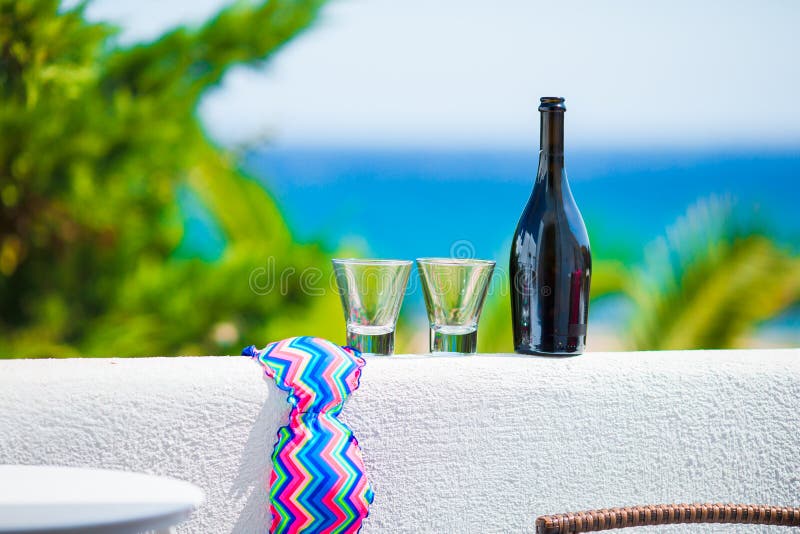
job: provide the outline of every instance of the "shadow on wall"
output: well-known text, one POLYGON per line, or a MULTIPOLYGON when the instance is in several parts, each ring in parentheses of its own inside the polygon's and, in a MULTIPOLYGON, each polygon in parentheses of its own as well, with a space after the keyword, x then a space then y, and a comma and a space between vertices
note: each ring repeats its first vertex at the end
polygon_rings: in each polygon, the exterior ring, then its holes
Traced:
POLYGON ((272 452, 277 439, 277 431, 288 419, 290 407, 286 400, 286 393, 277 389, 273 381, 264 375, 263 380, 267 388, 274 393, 269 395, 256 420, 248 436, 239 464, 237 474, 228 493, 228 497, 232 499, 247 498, 232 532, 254 532, 262 530, 271 523, 269 507, 269 481, 272 469, 272 452))

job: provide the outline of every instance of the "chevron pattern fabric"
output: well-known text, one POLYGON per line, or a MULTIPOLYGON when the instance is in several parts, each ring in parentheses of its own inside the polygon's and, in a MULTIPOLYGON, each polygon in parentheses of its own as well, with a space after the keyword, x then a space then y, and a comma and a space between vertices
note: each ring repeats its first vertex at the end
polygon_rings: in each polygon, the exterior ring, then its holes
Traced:
POLYGON ((303 336, 272 343, 260 351, 251 345, 241 353, 257 360, 280 389, 289 392, 288 402, 292 405, 288 425, 280 428, 272 456, 273 469, 270 478, 271 533, 357 533, 373 499, 373 492, 368 482, 359 445, 351 430, 335 417, 341 412, 345 400, 359 385, 360 374, 365 361, 356 350, 347 347, 343 348, 321 338, 303 336))

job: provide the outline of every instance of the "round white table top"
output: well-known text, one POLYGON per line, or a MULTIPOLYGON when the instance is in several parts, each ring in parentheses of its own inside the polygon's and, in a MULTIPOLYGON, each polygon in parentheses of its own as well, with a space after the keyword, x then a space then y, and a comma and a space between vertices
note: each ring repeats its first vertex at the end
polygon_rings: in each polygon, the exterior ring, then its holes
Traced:
POLYGON ((205 499, 202 490, 193 484, 169 478, 121 471, 47 466, 16 466, 0 465, 0 533, 138 533, 148 530, 166 529, 186 519, 205 499))

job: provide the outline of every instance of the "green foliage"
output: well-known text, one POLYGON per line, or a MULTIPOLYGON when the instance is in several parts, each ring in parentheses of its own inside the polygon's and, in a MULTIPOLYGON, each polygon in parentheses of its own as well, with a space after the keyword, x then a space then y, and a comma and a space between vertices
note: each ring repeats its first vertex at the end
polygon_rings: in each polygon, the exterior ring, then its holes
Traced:
POLYGON ((85 22, 82 6, 60 11, 58 0, 0 1, 0 338, 0 356, 32 356, 202 354, 236 351, 243 342, 261 342, 302 331, 305 323, 318 335, 340 337, 343 327, 335 292, 322 297, 310 295, 299 274, 309 267, 324 266, 323 280, 327 280, 329 255, 314 244, 295 244, 274 201, 256 182, 238 172, 235 159, 209 143, 195 115, 199 97, 234 64, 254 65, 264 61, 313 20, 320 3, 316 0, 272 0, 260 5, 234 4, 198 29, 179 28, 151 43, 126 48, 115 46, 112 27, 85 22), (180 187, 190 187, 218 223, 227 244, 217 261, 173 257, 184 231, 175 197, 180 187), (251 275, 274 257, 274 274, 295 269, 283 286, 261 296, 251 288, 251 275))
MULTIPOLYGON (((150 43, 129 47, 115 46, 113 27, 84 20, 83 5, 60 11, 58 0, 0 1, 0 357, 236 353, 241 345, 310 333, 342 341, 344 327, 338 296, 331 288, 330 253, 314 243, 295 243, 275 202, 261 186, 238 169, 236 157, 211 144, 196 117, 197 103, 208 88, 218 83, 232 65, 260 65, 314 20, 320 0, 272 0, 257 4, 234 4, 197 29, 179 28, 150 43), (187 189, 205 208, 224 236, 224 250, 211 261, 175 253, 184 232, 176 195, 187 189)), ((722 348, 736 346, 754 325, 800 300, 800 259, 781 249, 751 225, 733 224, 733 204, 714 199, 693 208, 652 247, 643 266, 632 272, 617 261, 595 261, 591 298, 617 292, 628 294, 634 303, 630 332, 632 349, 722 348)), ((500 280, 487 302, 480 325, 480 349, 489 353, 512 350, 507 281, 500 280)), ((420 341, 402 333, 414 329, 401 326, 398 348, 420 341)))
POLYGON ((637 271, 628 291, 634 303, 631 325, 631 345, 635 350, 652 350, 737 347, 746 333, 759 322, 774 316, 800 300, 800 259, 781 249, 760 231, 752 221, 737 221, 735 206, 730 200, 712 198, 694 206, 667 231, 667 235, 655 242, 647 253, 645 265, 637 271))
MULTIPOLYGON (((488 353, 514 353, 510 297, 507 290, 503 291, 495 290, 497 286, 497 277, 502 273, 496 273, 492 286, 493 291, 487 296, 478 326, 478 351, 488 353)), ((503 274, 502 286, 508 287, 507 275, 503 274)))

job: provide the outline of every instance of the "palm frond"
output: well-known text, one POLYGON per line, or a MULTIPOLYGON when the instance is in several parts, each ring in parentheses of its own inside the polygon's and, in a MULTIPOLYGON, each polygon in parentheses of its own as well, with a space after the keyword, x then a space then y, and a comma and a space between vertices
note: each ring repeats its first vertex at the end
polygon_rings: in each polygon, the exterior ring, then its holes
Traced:
POLYGON ((743 216, 731 198, 711 197, 694 205, 660 238, 648 248, 644 266, 636 270, 628 291, 634 302, 630 343, 635 350, 656 350, 736 347, 747 332, 760 322, 773 316, 800 300, 800 260, 776 245, 751 217, 743 216))

